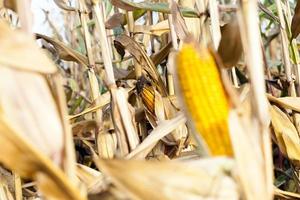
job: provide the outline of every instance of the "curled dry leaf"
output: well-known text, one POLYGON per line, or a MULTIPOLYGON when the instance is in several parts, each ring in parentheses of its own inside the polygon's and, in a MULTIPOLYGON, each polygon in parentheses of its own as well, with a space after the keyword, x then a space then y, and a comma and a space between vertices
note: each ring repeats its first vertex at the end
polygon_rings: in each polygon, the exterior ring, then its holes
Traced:
POLYGON ((243 48, 242 49, 242 44, 239 27, 236 17, 232 21, 222 27, 221 28, 221 40, 218 49, 218 53, 223 61, 223 65, 225 68, 229 68, 235 66, 239 60, 241 56, 243 48))
POLYGON ((77 122, 73 124, 72 125, 72 131, 74 136, 85 137, 85 133, 90 131, 97 130, 98 128, 97 122, 94 120, 82 120, 84 121, 77 122))
POLYGON ((2 0, 5 8, 8 8, 14 11, 17 11, 17 7, 16 0, 2 0))
POLYGON ((197 199, 210 199, 219 200, 224 199, 237 200, 239 197, 237 187, 233 179, 226 175, 224 171, 218 170, 212 173, 209 169, 213 166, 210 165, 205 167, 200 165, 195 165, 190 163, 168 162, 139 161, 133 160, 95 160, 96 164, 104 173, 110 177, 113 183, 121 190, 126 192, 134 199, 142 199, 146 200, 150 199, 165 200, 175 200, 184 199, 188 200, 197 199))
POLYGON ((292 19, 291 30, 292 34, 292 38, 290 39, 293 39, 297 37, 299 35, 300 31, 300 3, 298 0, 294 11, 294 15, 292 19))
POLYGON ((275 106, 271 106, 270 108, 271 116, 272 127, 273 127, 278 144, 279 147, 282 153, 285 155, 296 164, 299 164, 300 156, 300 139, 297 131, 294 125, 289 119, 284 112, 282 112, 279 108, 275 106))
POLYGON ((119 26, 124 24, 126 20, 126 16, 122 13, 116 13, 113 15, 106 21, 105 26, 106 29, 112 29, 119 26))

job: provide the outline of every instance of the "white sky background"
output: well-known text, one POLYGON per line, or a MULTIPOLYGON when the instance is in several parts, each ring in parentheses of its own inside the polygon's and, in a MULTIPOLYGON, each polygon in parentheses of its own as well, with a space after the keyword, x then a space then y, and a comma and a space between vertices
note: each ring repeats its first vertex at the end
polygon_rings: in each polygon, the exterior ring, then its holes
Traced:
POLYGON ((31 11, 32 9, 33 15, 33 31, 37 33, 40 33, 45 35, 52 36, 52 31, 47 21, 45 21, 45 15, 42 9, 43 9, 50 12, 49 13, 50 19, 60 33, 62 33, 64 28, 64 23, 61 11, 61 9, 57 7, 53 0, 32 0, 31 11))

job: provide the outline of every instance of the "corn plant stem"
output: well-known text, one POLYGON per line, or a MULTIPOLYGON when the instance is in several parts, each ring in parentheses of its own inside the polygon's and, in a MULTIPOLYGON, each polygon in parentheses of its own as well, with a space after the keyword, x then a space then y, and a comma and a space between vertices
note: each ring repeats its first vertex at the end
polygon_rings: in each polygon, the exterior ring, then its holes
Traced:
POLYGON ((211 32, 213 44, 215 49, 217 50, 221 39, 221 35, 220 26, 219 17, 218 4, 216 0, 209 0, 209 7, 211 22, 211 32))
POLYGON ((245 54, 246 62, 248 66, 251 82, 253 87, 252 87, 255 106, 258 119, 264 124, 267 124, 269 118, 268 111, 268 107, 267 102, 265 96, 265 88, 263 68, 263 63, 262 50, 260 44, 261 39, 260 38, 260 31, 258 25, 257 11, 255 10, 257 7, 257 1, 248 0, 241 0, 242 4, 243 4, 242 8, 243 14, 241 12, 240 22, 241 26, 242 38, 243 46, 245 54))
MULTIPOLYGON (((89 66, 88 73, 88 77, 91 89, 91 95, 94 102, 95 100, 96 105, 100 104, 99 103, 100 94, 98 81, 94 70, 95 65, 95 61, 91 45, 91 37, 88 29, 87 22, 87 14, 84 0, 80 0, 79 3, 80 10, 79 13, 81 22, 83 29, 85 43, 87 54, 89 66)), ((102 110, 100 109, 95 112, 96 114, 96 120, 99 124, 102 120, 102 110)))
MULTIPOLYGON (((128 23, 128 28, 129 34, 130 36, 134 37, 134 29, 135 25, 134 21, 133 12, 126 12, 127 19, 128 23)), ((137 79, 142 76, 142 67, 134 58, 133 62, 134 62, 135 75, 137 79)))
POLYGON ((231 74, 232 80, 233 85, 237 88, 239 87, 237 75, 236 76, 236 71, 235 67, 232 67, 231 72, 230 70, 231 74))
MULTIPOLYGON (((293 39, 290 44, 290 47, 292 55, 291 58, 293 62, 295 65, 295 69, 296 87, 297 91, 295 92, 294 96, 299 96, 300 94, 300 62, 299 53, 296 41, 296 39, 293 39)), ((287 29, 286 33, 290 36, 291 36, 291 29, 290 25, 292 20, 290 8, 289 3, 290 2, 286 1, 285 2, 286 9, 285 9, 287 16, 285 16, 287 24, 287 29)), ((295 126, 298 132, 299 135, 300 131, 300 114, 296 112, 293 112, 293 117, 295 122, 295 126)), ((296 173, 298 174, 298 177, 300 172, 298 169, 296 173)))
MULTIPOLYGON (((148 25, 152 26, 153 24, 153 19, 152 12, 150 11, 147 12, 147 16, 148 18, 146 26, 147 25, 148 25)), ((150 40, 151 48, 150 52, 153 53, 151 52, 155 52, 154 43, 155 45, 154 40, 154 39, 153 35, 150 35, 150 40)))
POLYGON ((33 33, 32 30, 32 15, 30 5, 31 7, 31 0, 24 0, 20 1, 16 1, 17 3, 17 10, 21 23, 21 29, 23 30, 30 35, 33 33))
MULTIPOLYGON (((171 14, 168 14, 168 22, 170 29, 170 35, 172 43, 173 48, 176 50, 178 50, 178 46, 177 37, 174 26, 172 16, 171 14)), ((172 3, 173 0, 168 0, 170 9, 171 9, 172 3)))
MULTIPOLYGON (((298 50, 296 41, 297 40, 293 39, 290 44, 290 48, 292 56, 290 56, 295 66, 295 70, 294 70, 296 82, 296 86, 297 92, 296 96, 299 96, 300 94, 300 59, 298 50)), ((286 9, 285 8, 286 15, 284 15, 285 19, 286 23, 287 21, 286 28, 286 33, 290 38, 291 34, 291 27, 290 27, 292 19, 291 14, 290 7, 288 1, 285 1, 285 5, 286 9)))
POLYGON ((133 36, 134 30, 134 21, 133 12, 131 11, 126 11, 126 14, 128 22, 128 27, 129 35, 132 36, 133 36))
POLYGON ((21 179, 19 175, 15 173, 13 173, 14 180, 15 196, 15 200, 22 200, 22 186, 21 179))
POLYGON ((290 58, 288 46, 288 38, 286 28, 287 27, 285 22, 282 10, 282 7, 281 0, 275 0, 277 9, 277 11, 281 26, 280 27, 280 32, 282 43, 281 41, 282 47, 283 59, 284 63, 284 67, 287 80, 289 84, 289 94, 293 96, 295 96, 296 90, 295 92, 295 87, 294 82, 292 76, 292 67, 290 62, 290 58))
POLYGON ((104 25, 104 19, 102 13, 101 15, 103 9, 101 4, 98 2, 96 2, 93 6, 93 8, 95 12, 100 31, 100 35, 99 40, 100 38, 100 44, 102 52, 102 55, 104 66, 106 73, 106 81, 107 85, 115 85, 115 79, 113 71, 113 67, 112 63, 111 54, 108 50, 110 49, 109 46, 104 25))
MULTIPOLYGON (((197 40, 200 40, 204 45, 208 44, 207 34, 207 30, 205 29, 207 29, 205 19, 206 18, 202 17, 200 19, 200 27, 201 31, 200 38, 197 38, 197 40)), ((198 9, 199 12, 202 13, 206 10, 206 0, 196 0, 196 5, 198 9)))
MULTIPOLYGON (((249 70, 251 84, 252 104, 253 114, 254 116, 253 123, 257 124, 259 128, 257 132, 253 133, 252 139, 257 142, 259 150, 263 159, 258 159, 257 163, 262 176, 261 179, 262 183, 258 188, 256 183, 250 183, 253 190, 259 192, 255 195, 258 199, 273 200, 273 168, 272 155, 269 127, 270 120, 267 100, 265 94, 266 89, 265 88, 264 74, 263 59, 260 34, 258 14, 257 12, 258 4, 257 0, 240 0, 240 10, 238 10, 238 16, 243 46, 245 55, 245 59, 249 70)), ((254 194, 248 193, 249 197, 254 194)))
POLYGON ((131 149, 134 149, 139 143, 138 135, 135 130, 133 123, 130 119, 130 113, 127 101, 125 101, 124 91, 119 91, 119 90, 116 86, 113 71, 112 61, 110 56, 111 54, 105 50, 110 49, 108 48, 108 44, 104 23, 104 19, 102 15, 102 14, 106 12, 100 12, 102 8, 103 5, 99 3, 100 2, 96 0, 94 1, 93 2, 93 8, 95 12, 98 24, 100 31, 100 44, 102 51, 102 55, 104 63, 104 67, 106 72, 106 81, 110 89, 111 90, 115 90, 113 97, 112 95, 113 102, 116 102, 122 122, 123 122, 123 126, 125 129, 128 142, 131 149))

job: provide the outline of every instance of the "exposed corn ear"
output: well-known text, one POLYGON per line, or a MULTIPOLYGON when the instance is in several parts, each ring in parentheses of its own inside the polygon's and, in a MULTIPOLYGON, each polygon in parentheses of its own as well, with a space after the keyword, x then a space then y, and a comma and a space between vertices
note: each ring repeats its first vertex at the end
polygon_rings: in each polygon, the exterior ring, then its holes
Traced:
POLYGON ((155 93, 153 85, 152 87, 150 81, 148 80, 143 76, 142 76, 137 80, 137 84, 136 86, 139 97, 140 96, 143 103, 144 107, 146 111, 147 116, 150 122, 153 126, 156 126, 156 120, 157 120, 155 116, 155 93))
POLYGON ((141 94, 142 100, 146 108, 150 113, 151 111, 151 114, 155 115, 155 103, 154 105, 155 97, 155 93, 154 88, 153 88, 150 86, 145 86, 142 91, 141 94))
POLYGON ((207 145, 212 155, 223 155, 232 156, 232 150, 229 133, 228 123, 229 109, 229 105, 221 80, 219 72, 213 57, 207 49, 203 47, 199 51, 191 44, 184 44, 177 57, 177 65, 178 81, 181 88, 184 101, 197 130, 207 145))

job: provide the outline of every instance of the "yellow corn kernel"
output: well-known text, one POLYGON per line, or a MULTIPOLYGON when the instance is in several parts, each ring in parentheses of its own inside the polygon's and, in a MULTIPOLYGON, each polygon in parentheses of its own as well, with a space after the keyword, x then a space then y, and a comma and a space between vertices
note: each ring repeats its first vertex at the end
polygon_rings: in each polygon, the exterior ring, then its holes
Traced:
POLYGON ((230 138, 228 125, 229 105, 222 83, 219 72, 213 57, 207 49, 203 47, 198 50, 191 44, 184 44, 177 56, 177 66, 178 80, 186 107, 191 117, 198 132, 207 145, 212 155, 223 155, 232 156, 232 148, 230 138))
POLYGON ((142 100, 144 104, 144 105, 148 110, 151 114, 155 115, 155 110, 154 106, 155 108, 154 102, 155 104, 155 97, 154 88, 153 88, 150 86, 144 86, 144 87, 141 93, 142 100))

